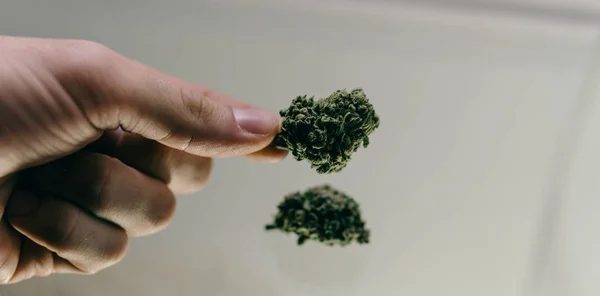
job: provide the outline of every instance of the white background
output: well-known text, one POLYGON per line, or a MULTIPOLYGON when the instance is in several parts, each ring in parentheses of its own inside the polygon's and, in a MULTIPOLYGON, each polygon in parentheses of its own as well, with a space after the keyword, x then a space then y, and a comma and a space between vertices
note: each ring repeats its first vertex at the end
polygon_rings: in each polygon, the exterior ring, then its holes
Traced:
POLYGON ((363 87, 380 115, 382 124, 372 137, 370 148, 357 151, 350 165, 339 174, 323 177, 291 158, 278 165, 265 165, 236 160, 217 160, 211 183, 197 195, 180 197, 175 220, 168 229, 156 235, 133 240, 125 261, 94 276, 55 276, 0 288, 0 296, 129 295, 135 296, 192 295, 228 296, 237 295, 279 296, 322 295, 499 296, 522 295, 600 295, 600 287, 600 156, 600 128, 598 30, 599 3, 591 0, 428 1, 189 1, 0 0, 0 34, 90 39, 104 43, 119 52, 168 73, 217 89, 231 96, 276 111, 286 107, 295 96, 305 94, 323 97, 340 88, 363 87), (284 193, 328 182, 358 199, 372 233, 372 244, 339 249, 310 244, 297 248, 294 238, 262 231, 284 193))

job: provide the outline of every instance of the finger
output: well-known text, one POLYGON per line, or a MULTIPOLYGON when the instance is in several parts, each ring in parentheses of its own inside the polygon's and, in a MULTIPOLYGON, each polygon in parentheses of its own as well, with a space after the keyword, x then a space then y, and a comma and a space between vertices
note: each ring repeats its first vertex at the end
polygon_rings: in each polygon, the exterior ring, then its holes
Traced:
POLYGON ((125 133, 119 129, 114 131, 105 132, 103 136, 97 141, 87 147, 86 150, 107 155, 118 159, 127 165, 145 174, 160 180, 167 184, 172 191, 179 194, 195 192, 199 190, 205 186, 210 176, 212 168, 212 159, 195 155, 168 147, 157 142, 131 133, 125 133))
MULTIPOLYGON (((180 194, 196 192, 204 187, 210 178, 212 169, 212 159, 198 156, 168 147, 157 142, 140 136, 118 130, 106 132, 99 140, 88 146, 86 150, 104 154, 117 158, 126 164, 146 174, 159 179, 168 184, 170 189, 174 192, 180 194)), ((287 155, 287 151, 266 148, 244 157, 261 162, 276 163, 287 155)))
POLYGON ((108 223, 90 215, 69 202, 46 195, 40 195, 25 191, 17 191, 11 197, 7 208, 6 217, 13 228, 37 244, 55 253, 60 257, 66 259, 77 268, 87 273, 94 273, 116 263, 122 259, 127 249, 128 243, 128 238, 124 230, 114 224, 108 223))
POLYGON ((246 158, 250 160, 261 162, 270 163, 276 163, 280 161, 285 158, 288 154, 287 150, 278 149, 273 147, 268 147, 261 150, 244 156, 246 158))
MULTIPOLYGON (((21 239, 20 254, 18 265, 9 283, 16 283, 36 277, 45 277, 57 273, 80 274, 84 274, 86 273, 73 265, 73 264, 44 247, 36 243, 24 236, 19 234, 21 239)), ((16 232, 14 229, 12 231, 16 232)))
POLYGON ((13 190, 15 184, 15 180, 14 176, 9 176, 0 178, 0 284, 9 283, 18 265, 20 245, 19 235, 7 224, 3 215, 5 211, 8 200, 13 190))
POLYGON ((18 265, 20 254, 20 248, 21 242, 18 233, 3 219, 0 223, 0 284, 12 283, 11 282, 18 265))
MULTIPOLYGON (((0 284, 15 283, 34 277, 46 276, 52 273, 82 273, 82 271, 76 268, 69 262, 28 239, 16 231, 12 226, 7 223, 5 218, 0 221, 0 284)), ((3 178, 0 181, 0 218, 4 212, 8 198, 13 190, 16 178, 3 178)))
POLYGON ((130 236, 138 236, 150 234, 165 228, 172 219, 175 209, 176 202, 173 194, 165 184, 138 171, 124 164, 116 159, 105 155, 82 151, 67 157, 30 170, 23 177, 26 181, 28 187, 65 199, 98 217, 112 222, 125 229, 130 236))
POLYGON ((76 100, 78 104, 95 127, 101 130, 113 129, 120 126, 125 130, 159 142, 173 148, 206 157, 227 157, 244 155, 258 151, 268 146, 279 130, 281 118, 276 113, 242 104, 228 105, 223 98, 206 98, 209 91, 152 69, 135 61, 129 60, 106 48, 96 45, 86 50, 95 53, 90 57, 80 53, 70 55, 70 62, 66 68, 69 73, 58 76, 70 77, 62 82, 76 100))
MULTIPOLYGON (((177 172, 181 166, 190 167, 190 165, 199 165, 204 166, 209 158, 201 157, 178 150, 167 147, 153 140, 148 139, 135 134, 124 132, 120 129, 112 131, 108 131, 97 141, 91 144, 88 148, 95 152, 102 153, 118 158, 144 172, 156 176, 164 181, 169 181, 168 174, 161 173, 158 171, 169 171, 177 172)), ((287 156, 288 151, 268 146, 258 151, 242 156, 245 158, 261 162, 274 163, 278 162, 287 156)), ((190 176, 190 172, 186 170, 185 174, 178 174, 182 177, 190 176)), ((193 176, 196 180, 200 176, 193 176)), ((204 167, 199 170, 205 171, 204 167)))
POLYGON ((0 227, 1 234, 10 234, 11 241, 11 249, 14 253, 13 260, 8 264, 12 267, 4 266, 0 267, 0 277, 2 278, 0 284, 13 284, 36 277, 45 277, 55 273, 78 274, 87 274, 85 272, 76 267, 68 261, 17 232, 17 231, 3 221, 0 227))

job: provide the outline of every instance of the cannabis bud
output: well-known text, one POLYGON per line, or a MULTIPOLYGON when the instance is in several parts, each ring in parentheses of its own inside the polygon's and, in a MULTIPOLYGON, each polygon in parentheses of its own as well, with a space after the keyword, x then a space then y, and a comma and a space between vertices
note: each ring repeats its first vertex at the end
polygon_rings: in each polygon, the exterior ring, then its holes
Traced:
POLYGON ((294 158, 299 161, 306 159, 318 173, 323 174, 338 172, 344 168, 350 160, 352 155, 361 145, 366 148, 369 144, 369 135, 379 126, 380 120, 362 89, 357 88, 348 93, 346 90, 338 90, 328 97, 323 99, 315 100, 314 97, 300 96, 296 97, 288 109, 280 111, 283 121, 281 130, 273 142, 276 147, 290 151, 294 158))
POLYGON ((328 185, 321 185, 310 188, 304 192, 296 192, 288 194, 278 206, 278 211, 272 224, 266 225, 266 230, 277 230, 287 233, 294 233, 298 235, 297 245, 302 245, 308 240, 318 241, 326 245, 333 246, 333 245, 344 246, 354 241, 360 244, 365 244, 369 242, 370 230, 365 228, 365 223, 362 219, 359 206, 352 198, 328 185))

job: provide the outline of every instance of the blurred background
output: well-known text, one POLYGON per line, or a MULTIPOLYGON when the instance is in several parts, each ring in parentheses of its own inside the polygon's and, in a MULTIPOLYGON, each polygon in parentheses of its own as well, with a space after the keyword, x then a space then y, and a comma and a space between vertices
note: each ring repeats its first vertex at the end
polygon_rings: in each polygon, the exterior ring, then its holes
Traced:
POLYGON ((346 170, 331 176, 318 176, 307 164, 288 159, 277 165, 258 164, 235 159, 217 161, 211 183, 200 193, 180 197, 176 216, 169 229, 152 236, 133 240, 125 261, 94 276, 56 276, 0 287, 0 296, 128 295, 133 296, 192 295, 228 296, 239 295, 282 296, 401 295, 422 296, 600 295, 600 137, 600 75, 599 42, 600 2, 592 0, 537 0, 305 1, 105 0, 0 0, 0 34, 43 37, 77 38, 98 41, 125 55, 166 72, 274 111, 286 108, 294 96, 307 94, 323 97, 340 88, 363 87, 382 119, 381 128, 372 135, 370 148, 358 150, 346 170), (360 203, 373 239, 369 245, 332 248, 311 243, 297 248, 294 237, 263 231, 284 194, 327 182, 353 196, 360 203))

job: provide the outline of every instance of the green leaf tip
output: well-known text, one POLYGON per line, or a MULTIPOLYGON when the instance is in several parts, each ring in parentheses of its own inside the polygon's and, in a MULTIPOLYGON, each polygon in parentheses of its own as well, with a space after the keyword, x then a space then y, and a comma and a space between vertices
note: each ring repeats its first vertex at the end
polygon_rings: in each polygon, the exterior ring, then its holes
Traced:
POLYGON ((351 159, 352 154, 362 146, 366 148, 369 144, 369 136, 380 126, 380 120, 369 100, 361 88, 356 88, 349 92, 344 89, 338 90, 326 98, 318 99, 304 95, 296 97, 287 109, 280 111, 283 121, 281 130, 274 140, 274 146, 290 151, 295 160, 300 161, 305 160, 309 162, 312 168, 321 174, 326 174, 338 172, 345 168, 351 159))
POLYGON ((294 233, 298 236, 296 245, 302 245, 309 241, 316 241, 328 246, 345 246, 355 242, 359 244, 368 244, 370 237, 370 230, 365 227, 365 223, 362 219, 359 204, 351 197, 327 184, 311 187, 303 192, 299 191, 287 194, 277 207, 278 211, 274 218, 272 223, 265 226, 266 231, 276 230, 286 233, 294 233))

